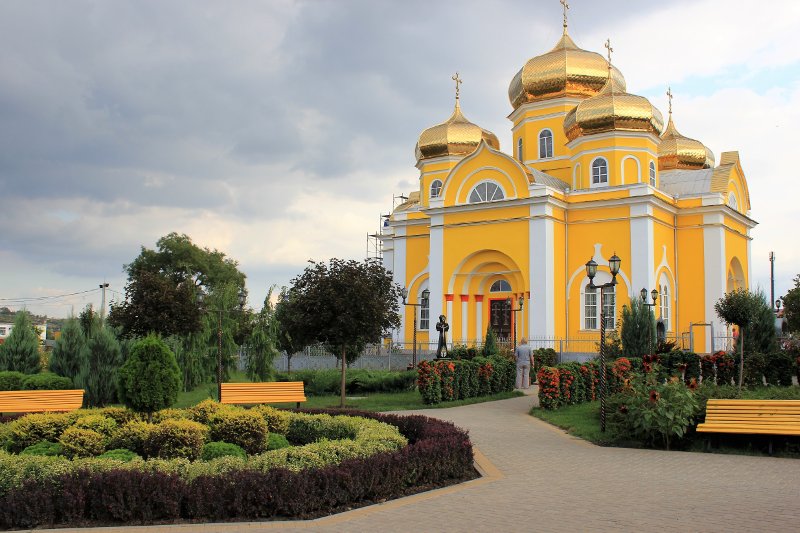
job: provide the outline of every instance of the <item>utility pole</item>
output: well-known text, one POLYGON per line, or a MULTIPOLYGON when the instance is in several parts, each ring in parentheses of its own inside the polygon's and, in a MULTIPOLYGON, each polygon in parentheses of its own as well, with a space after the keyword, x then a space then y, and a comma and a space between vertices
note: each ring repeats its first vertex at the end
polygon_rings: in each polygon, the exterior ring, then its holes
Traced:
POLYGON ((101 321, 104 320, 105 311, 106 293, 106 288, 110 287, 109 286, 109 283, 105 282, 104 283, 99 285, 99 287, 102 291, 102 299, 100 317, 101 317, 101 321))
POLYGON ((769 258, 771 265, 771 295, 770 302, 771 308, 774 314, 775 308, 775 302, 774 279, 774 268, 775 256, 774 252, 770 252, 769 258))

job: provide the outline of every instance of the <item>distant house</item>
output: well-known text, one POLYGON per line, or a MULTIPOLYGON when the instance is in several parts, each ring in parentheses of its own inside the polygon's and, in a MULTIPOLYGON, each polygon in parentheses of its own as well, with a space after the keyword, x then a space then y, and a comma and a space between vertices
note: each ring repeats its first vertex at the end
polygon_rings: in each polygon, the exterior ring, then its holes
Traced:
MULTIPOLYGON (((6 339, 10 334, 14 326, 13 323, 0 323, 0 344, 4 343, 6 339)), ((47 322, 34 324, 38 331, 41 342, 44 343, 46 338, 47 328, 47 322)))

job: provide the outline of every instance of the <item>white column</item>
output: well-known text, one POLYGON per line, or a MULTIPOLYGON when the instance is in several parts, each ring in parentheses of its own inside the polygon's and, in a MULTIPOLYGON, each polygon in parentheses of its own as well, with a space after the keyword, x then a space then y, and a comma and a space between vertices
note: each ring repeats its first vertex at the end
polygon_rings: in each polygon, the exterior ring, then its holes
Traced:
POLYGON ((656 287, 654 253, 654 228, 652 216, 652 206, 648 204, 631 205, 630 212, 631 217, 630 224, 631 255, 630 259, 631 285, 630 289, 630 297, 638 297, 640 289, 644 288, 649 292, 656 287))
MULTIPOLYGON (((715 303, 724 296, 726 288, 726 260, 725 238, 722 214, 706 214, 703 221, 704 252, 705 312, 705 321, 713 324, 714 334, 721 335, 725 330, 723 324, 717 316, 714 307, 715 303)), ((710 331, 706 332, 705 352, 712 352, 712 342, 710 331)))
POLYGON ((476 295, 475 300, 476 326, 476 341, 481 341, 484 337, 484 330, 482 322, 483 296, 481 295, 476 295))
POLYGON ((429 260, 429 281, 428 288, 430 291, 430 304, 429 339, 439 339, 435 327, 439 317, 443 312, 444 295, 443 268, 443 215, 434 215, 431 219, 429 260))
POLYGON ((468 338, 468 324, 469 320, 468 311, 468 298, 465 299, 462 294, 461 299, 461 343, 466 345, 468 338))
POLYGON ((552 207, 545 204, 531 206, 531 218, 529 222, 529 249, 530 293, 528 321, 529 325, 528 332, 531 337, 541 337, 550 338, 555 336, 555 294, 554 235, 554 224, 552 218, 552 207))

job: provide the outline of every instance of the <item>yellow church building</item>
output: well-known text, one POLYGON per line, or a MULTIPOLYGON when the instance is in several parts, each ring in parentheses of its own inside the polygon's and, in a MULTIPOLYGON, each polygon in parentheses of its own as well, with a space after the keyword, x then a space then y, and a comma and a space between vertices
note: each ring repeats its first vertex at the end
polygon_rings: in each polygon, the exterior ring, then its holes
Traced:
POLYGON ((670 106, 666 127, 661 113, 645 98, 628 92, 622 73, 611 64, 611 46, 607 41, 608 61, 603 55, 579 48, 569 35, 565 18, 563 34, 551 51, 528 60, 511 80, 508 91, 513 138, 512 155, 502 152, 496 135, 467 120, 460 107, 457 75, 455 108, 447 121, 423 130, 415 148, 420 188, 408 194, 407 201, 393 209, 380 234, 384 264, 417 307, 403 306, 403 323, 394 341, 411 344, 415 319, 419 343, 436 342, 435 318, 444 313, 450 326, 449 342, 471 345, 482 340, 489 326, 501 337, 526 337, 543 346, 564 339, 597 338, 601 306, 606 310, 607 327, 616 327, 622 307, 643 290, 659 292, 654 308, 659 327, 668 337, 691 338, 695 352, 713 351, 712 335, 723 335, 726 329, 714 312, 714 303, 733 287, 750 287, 750 231, 754 227, 747 184, 737 151, 722 152, 718 162, 705 144, 682 135, 676 127, 670 106), (623 260, 614 292, 588 291, 585 265, 590 258, 599 264, 596 284, 610 281, 608 259, 615 253, 623 260))

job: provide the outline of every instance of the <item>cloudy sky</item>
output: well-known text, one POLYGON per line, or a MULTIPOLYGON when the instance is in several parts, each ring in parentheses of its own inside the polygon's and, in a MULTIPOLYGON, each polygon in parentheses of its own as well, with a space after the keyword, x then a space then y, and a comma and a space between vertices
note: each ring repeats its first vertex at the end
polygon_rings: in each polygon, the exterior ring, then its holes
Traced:
MULTIPOLYGON (((302 1, 3 1, 0 7, 0 306, 19 308, 24 297, 30 310, 58 317, 100 301, 98 285, 107 280, 114 298, 124 292, 123 265, 168 232, 186 233, 200 246, 220 249, 238 261, 247 278, 252 306, 259 308, 270 284, 287 284, 308 259, 364 258, 367 233, 378 228, 379 215, 392 209, 392 194, 407 193, 417 185, 413 148, 420 131, 449 117, 453 101, 452 73, 461 72, 463 113, 471 120, 496 133, 504 150, 511 148, 507 84, 527 59, 551 49, 561 33, 561 6, 557 0, 483 1, 378 0, 302 1)), ((707 0, 642 2, 571 0, 570 33, 580 47, 600 52, 609 36, 629 91, 646 96, 666 114, 666 87, 672 85, 676 125, 683 134, 702 140, 716 153, 738 149, 749 182, 753 217, 760 223, 753 233, 754 285, 769 289, 769 250, 776 253, 776 294, 783 294, 800 271, 800 248, 792 235, 800 225, 796 130, 800 122, 800 47, 796 46, 800 1, 707 0)))

